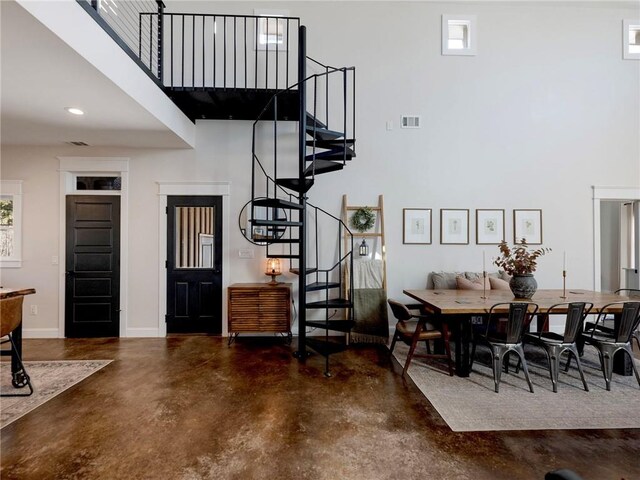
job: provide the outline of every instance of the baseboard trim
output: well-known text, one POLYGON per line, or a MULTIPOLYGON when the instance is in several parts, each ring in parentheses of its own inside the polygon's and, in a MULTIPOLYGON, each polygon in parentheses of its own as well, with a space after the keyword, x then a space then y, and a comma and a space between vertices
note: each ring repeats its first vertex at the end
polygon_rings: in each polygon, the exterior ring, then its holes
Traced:
POLYGON ((128 328, 126 332, 126 337, 131 337, 156 338, 161 337, 157 328, 128 328))
POLYGON ((23 328, 23 338, 64 338, 59 334, 59 330, 56 328, 23 328))

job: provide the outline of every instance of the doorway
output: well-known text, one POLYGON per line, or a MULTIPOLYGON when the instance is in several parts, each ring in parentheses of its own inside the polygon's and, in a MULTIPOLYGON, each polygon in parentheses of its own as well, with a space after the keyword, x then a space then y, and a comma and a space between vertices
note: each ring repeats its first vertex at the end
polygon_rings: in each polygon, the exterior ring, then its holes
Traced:
POLYGON ((167 196, 167 260, 166 264, 167 286, 167 296, 166 315, 167 333, 197 333, 218 334, 222 332, 222 196, 167 196))
POLYGON ((98 196, 68 195, 66 199, 65 324, 65 336, 69 338, 104 337, 118 337, 120 333, 120 196, 102 195, 98 196))

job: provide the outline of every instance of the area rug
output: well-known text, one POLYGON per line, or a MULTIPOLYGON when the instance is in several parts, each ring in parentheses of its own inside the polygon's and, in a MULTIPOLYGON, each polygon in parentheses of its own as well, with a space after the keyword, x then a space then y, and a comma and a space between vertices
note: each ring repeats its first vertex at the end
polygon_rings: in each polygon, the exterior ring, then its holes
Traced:
MULTIPOLYGON (((478 355, 469 378, 449 377, 445 365, 441 366, 431 359, 413 358, 408 371, 409 376, 453 431, 585 429, 607 429, 640 428, 640 416, 638 410, 640 403, 640 388, 634 376, 622 376, 614 373, 610 392, 606 390, 596 350, 588 347, 581 361, 590 392, 585 392, 574 362, 568 373, 560 372, 557 393, 553 393, 546 356, 542 350, 526 347, 525 352, 535 393, 530 393, 522 371, 515 375, 514 369, 502 374, 499 393, 495 393, 492 370, 488 365, 490 357, 488 350, 478 355)), ((398 344, 393 352, 400 365, 404 366, 408 349, 404 344, 398 344)), ((565 370, 563 358, 561 369, 565 370)))
MULTIPOLYGON (((34 388, 34 393, 27 397, 1 397, 0 402, 0 428, 4 427, 71 387, 80 382, 109 364, 112 360, 83 360, 81 361, 37 361, 25 362, 25 367, 34 388)), ((3 394, 10 393, 20 393, 28 391, 27 387, 20 389, 16 389, 11 385, 10 362, 0 362, 0 390, 3 394)))

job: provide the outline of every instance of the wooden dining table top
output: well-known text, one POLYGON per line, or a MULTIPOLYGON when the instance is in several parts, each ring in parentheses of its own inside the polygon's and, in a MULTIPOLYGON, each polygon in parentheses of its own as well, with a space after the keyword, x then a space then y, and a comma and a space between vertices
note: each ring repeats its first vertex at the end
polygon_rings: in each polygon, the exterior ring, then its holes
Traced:
POLYGON ((37 293, 36 292, 35 288, 16 288, 0 287, 0 299, 11 298, 11 297, 28 295, 37 293))
POLYGON ((433 313, 454 315, 459 314, 486 314, 493 304, 507 302, 531 302, 539 305, 539 313, 544 313, 553 305, 566 302, 590 302, 594 304, 591 313, 597 313, 608 303, 633 300, 627 297, 612 293, 607 293, 576 289, 566 290, 566 298, 561 298, 563 294, 563 289, 538 289, 530 300, 515 299, 511 291, 503 290, 486 290, 486 299, 482 298, 484 290, 428 290, 404 290, 403 293, 421 303, 429 311, 433 313))

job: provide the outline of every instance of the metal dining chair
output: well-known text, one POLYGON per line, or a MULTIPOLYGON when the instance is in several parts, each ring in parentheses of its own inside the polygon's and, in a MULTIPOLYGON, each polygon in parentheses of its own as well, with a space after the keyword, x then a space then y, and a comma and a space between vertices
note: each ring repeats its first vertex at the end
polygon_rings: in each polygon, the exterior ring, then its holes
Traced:
MULTIPOLYGON (((614 292, 617 294, 623 294, 631 298, 636 298, 640 299, 640 289, 635 289, 626 288, 622 289, 619 289, 614 292)), ((640 326, 632 333, 632 338, 636 340, 639 349, 640 351, 640 326)))
POLYGON ((27 396, 32 394, 33 390, 30 378, 26 372, 24 365, 17 351, 13 336, 13 332, 20 324, 22 320, 22 314, 23 296, 19 296, 2 299, 0 299, 0 338, 9 337, 1 342, 4 343, 9 342, 12 350, 2 351, 2 355, 10 355, 15 358, 19 366, 19 370, 12 376, 12 385, 17 388, 21 388, 25 386, 29 387, 29 393, 19 393, 1 394, 2 397, 27 396))
POLYGON ((518 356, 531 393, 534 392, 523 350, 523 337, 524 331, 538 310, 538 305, 534 303, 507 302, 491 305, 488 316, 487 325, 484 334, 474 334, 472 347, 470 369, 473 365, 477 344, 482 343, 490 348, 492 356, 492 364, 495 388, 495 392, 499 394, 499 389, 503 360, 511 352, 515 352, 518 356), (505 333, 490 329, 504 314, 501 310, 508 305, 508 319, 505 333))
POLYGON ((586 344, 594 346, 598 351, 607 391, 610 391, 613 371, 613 363, 614 355, 619 351, 624 351, 630 358, 630 363, 640 386, 640 376, 634 362, 631 347, 631 339, 640 324, 640 301, 622 301, 620 302, 613 302, 602 307, 595 323, 587 323, 582 338, 586 344), (613 311, 621 308, 620 316, 615 322, 613 328, 602 328, 603 320, 613 311))
POLYGON ((567 371, 571 358, 575 358, 579 372, 585 391, 589 391, 580 360, 577 344, 577 340, 581 331, 585 319, 593 307, 593 303, 579 302, 566 302, 556 304, 550 307, 545 314, 546 318, 543 326, 538 333, 524 333, 524 343, 533 344, 543 348, 547 355, 549 363, 549 369, 554 393, 557 393, 558 375, 561 355, 567 351, 567 365, 565 371, 567 371), (549 316, 565 314, 565 326, 563 335, 548 331, 549 316))

